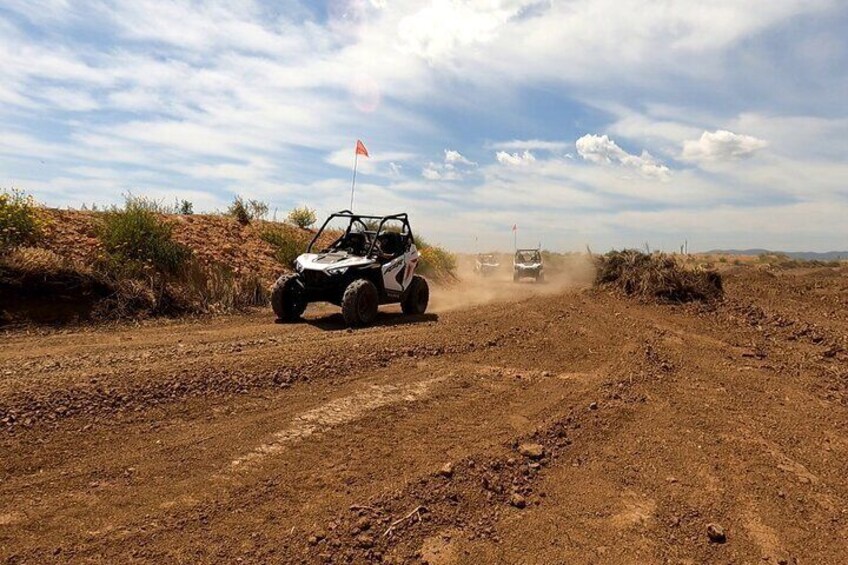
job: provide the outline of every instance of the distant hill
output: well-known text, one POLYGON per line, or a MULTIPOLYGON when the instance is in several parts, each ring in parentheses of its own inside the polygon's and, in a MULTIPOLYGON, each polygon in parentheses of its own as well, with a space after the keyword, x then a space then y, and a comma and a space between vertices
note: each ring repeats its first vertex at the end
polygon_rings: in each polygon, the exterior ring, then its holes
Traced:
POLYGON ((730 250, 713 250, 706 252, 707 254, 738 255, 756 256, 763 254, 780 254, 796 260, 807 260, 830 261, 844 259, 848 259, 848 251, 810 252, 796 252, 774 251, 763 249, 755 249, 737 250, 734 249, 730 250))

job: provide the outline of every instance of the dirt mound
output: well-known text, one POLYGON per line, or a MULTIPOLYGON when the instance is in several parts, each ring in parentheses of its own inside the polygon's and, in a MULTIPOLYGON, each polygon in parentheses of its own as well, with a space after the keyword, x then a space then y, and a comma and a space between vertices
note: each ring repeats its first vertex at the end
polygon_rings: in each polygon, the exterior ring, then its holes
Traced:
POLYGON ((294 226, 258 221, 245 226, 228 216, 155 214, 169 226, 169 235, 175 243, 187 248, 186 258, 175 272, 162 272, 144 262, 132 273, 120 268, 114 256, 105 248, 100 236, 106 218, 104 212, 42 209, 43 228, 35 247, 7 250, 0 257, 0 323, 66 323, 93 319, 108 320, 164 315, 169 316, 196 313, 218 313, 267 304, 268 288, 279 275, 289 270, 288 261, 281 259, 279 250, 262 236, 269 227, 280 227, 290 242, 295 255, 301 252, 314 233, 294 226))
POLYGON ((717 272, 701 268, 687 269, 672 256, 661 253, 648 254, 636 250, 610 251, 598 258, 595 285, 616 289, 627 295, 653 299, 666 302, 710 301, 720 298, 723 292, 722 276, 717 272))
MULTIPOLYGON (((169 316, 203 313, 221 313, 268 304, 269 289, 277 278, 290 270, 294 259, 304 251, 316 232, 285 223, 256 220, 244 224, 226 215, 185 215, 165 213, 154 204, 139 199, 134 214, 147 214, 148 223, 160 223, 169 240, 182 251, 175 267, 164 268, 147 253, 139 253, 139 247, 147 247, 150 240, 137 234, 139 224, 135 216, 123 221, 119 235, 124 238, 115 246, 104 245, 103 234, 116 214, 125 214, 126 210, 86 211, 39 209, 43 221, 38 240, 27 253, 50 253, 55 263, 63 265, 59 273, 54 269, 28 270, 26 278, 13 266, 7 266, 4 303, 8 305, 1 321, 67 322, 71 320, 136 318, 161 315, 169 316), (51 310, 42 308, 35 296, 59 296, 67 307, 51 310), (24 293, 21 285, 10 281, 29 281, 33 276, 42 282, 24 293), (29 318, 27 312, 41 312, 37 317, 29 318), (135 230, 133 237, 127 238, 127 230, 135 230), (56 318, 48 316, 51 311, 56 311, 56 318), (67 309, 68 316, 58 314, 67 309), (127 255, 125 249, 136 250, 127 255)), ((422 250, 421 272, 435 282, 454 282, 452 256, 441 248, 429 246, 422 250)), ((329 229, 318 243, 319 248, 329 245, 339 234, 329 229)), ((9 253, 0 254, 0 265, 6 264, 9 253)))
MULTIPOLYGON (((256 273, 270 284, 278 276, 288 269, 276 260, 274 248, 260 237, 263 222, 243 225, 228 216, 210 215, 166 215, 167 220, 174 224, 173 237, 175 241, 189 248, 202 265, 225 265, 235 274, 256 273)), ((99 212, 45 209, 47 223, 43 245, 67 259, 90 264, 104 251, 97 234, 101 214, 99 212)))

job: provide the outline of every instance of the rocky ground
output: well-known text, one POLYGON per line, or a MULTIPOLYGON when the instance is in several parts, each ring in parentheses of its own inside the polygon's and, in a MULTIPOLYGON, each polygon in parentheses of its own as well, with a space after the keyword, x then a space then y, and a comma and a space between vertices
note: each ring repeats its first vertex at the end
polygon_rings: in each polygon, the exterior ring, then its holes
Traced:
POLYGON ((848 534, 848 273, 834 269, 765 271, 745 267, 726 273, 727 300, 713 307, 646 304, 579 287, 538 294, 529 286, 506 283, 490 302, 409 319, 388 308, 375 327, 349 332, 331 308, 311 308, 304 323, 278 326, 269 311, 231 317, 59 330, 19 329, 4 332, 0 342, 0 563, 270 563, 843 563, 848 534))

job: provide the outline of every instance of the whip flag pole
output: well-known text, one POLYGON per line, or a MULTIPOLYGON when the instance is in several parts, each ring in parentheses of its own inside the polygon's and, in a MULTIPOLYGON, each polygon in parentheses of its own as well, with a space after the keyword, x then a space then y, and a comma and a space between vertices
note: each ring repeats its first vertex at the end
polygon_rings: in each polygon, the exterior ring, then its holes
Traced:
POLYGON ((370 157, 367 149, 364 144, 361 140, 357 140, 355 150, 355 160, 354 165, 351 191, 350 210, 353 211, 354 201, 354 195, 355 187, 356 175, 358 160, 358 156, 361 154, 366 157, 370 157))
POLYGON ((512 230, 514 237, 514 251, 517 251, 517 234, 518 228, 517 224, 513 224, 512 230))

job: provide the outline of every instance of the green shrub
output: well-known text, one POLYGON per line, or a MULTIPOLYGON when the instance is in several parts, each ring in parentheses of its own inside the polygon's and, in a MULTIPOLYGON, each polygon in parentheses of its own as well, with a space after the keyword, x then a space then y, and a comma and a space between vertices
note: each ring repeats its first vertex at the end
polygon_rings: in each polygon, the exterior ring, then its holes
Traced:
POLYGON ((288 221, 294 225, 303 229, 307 229, 315 224, 317 220, 317 216, 315 210, 304 206, 292 209, 288 215, 288 221))
POLYGON ((175 213, 182 215, 193 215, 193 203, 187 200, 183 199, 184 200, 178 200, 175 206, 175 213))
POLYGON ((42 234, 43 222, 38 213, 38 205, 31 196, 25 194, 20 190, 0 191, 0 251, 10 249, 21 245, 35 242, 42 234))
POLYGON ((241 224, 246 225, 254 220, 264 218, 268 213, 269 209, 269 205, 262 201, 252 199, 246 201, 240 196, 236 196, 232 204, 228 207, 227 214, 233 217, 241 224))
POLYGON ((279 224, 273 224, 265 227, 260 233, 261 238, 274 247, 276 260, 285 265, 291 266, 297 257, 304 252, 309 242, 309 236, 290 227, 279 224))
POLYGON ((111 266, 130 273, 134 272, 139 273, 152 269, 159 272, 173 274, 180 269, 191 255, 191 250, 172 240, 172 226, 158 216, 159 205, 155 202, 141 197, 128 196, 123 208, 113 207, 105 213, 98 234, 111 266))
POLYGON ((227 214, 233 217, 241 224, 245 225, 250 223, 251 217, 246 205, 241 196, 235 196, 233 203, 228 207, 227 214))
POLYGON ((455 255, 441 247, 430 244, 420 236, 415 236, 415 242, 420 254, 418 272, 423 275, 437 279, 456 278, 457 260, 455 255))

